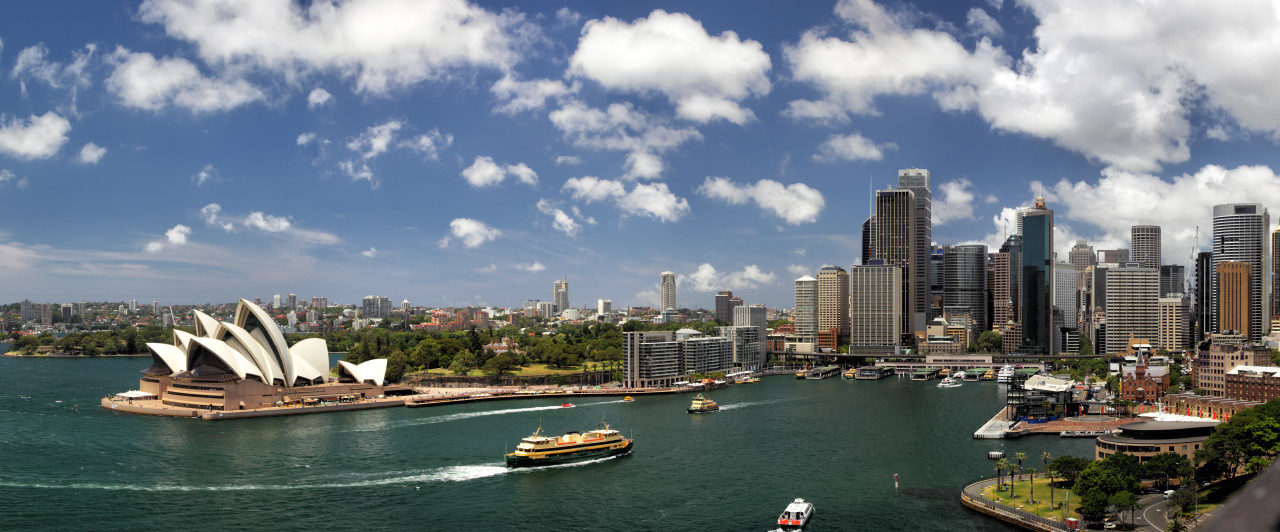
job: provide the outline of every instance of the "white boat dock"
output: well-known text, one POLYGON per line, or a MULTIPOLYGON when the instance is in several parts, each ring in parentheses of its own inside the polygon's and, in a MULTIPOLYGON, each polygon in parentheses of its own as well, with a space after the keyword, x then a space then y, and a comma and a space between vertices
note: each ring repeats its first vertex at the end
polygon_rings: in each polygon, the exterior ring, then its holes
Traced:
POLYGON ((1005 432, 1013 426, 1015 422, 1006 421, 1006 409, 1001 409, 995 416, 988 421, 977 431, 972 435, 976 439, 1003 439, 1005 436, 1005 432))

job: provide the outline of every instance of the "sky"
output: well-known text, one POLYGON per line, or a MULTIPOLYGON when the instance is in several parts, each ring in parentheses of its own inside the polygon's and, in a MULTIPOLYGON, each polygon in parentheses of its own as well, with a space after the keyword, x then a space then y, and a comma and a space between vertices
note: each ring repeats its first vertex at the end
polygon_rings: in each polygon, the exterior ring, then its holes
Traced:
POLYGON ((10 2, 0 9, 0 302, 154 300, 191 305, 291 293, 351 304, 372 293, 422 306, 518 306, 528 299, 552 300, 552 281, 568 276, 572 306, 591 307, 602 297, 616 308, 657 304, 660 272, 677 272, 679 306, 713 308, 715 292, 729 289, 749 303, 793 307, 795 278, 830 264, 848 268, 860 260, 860 225, 870 213, 870 190, 891 187, 899 169, 918 167, 931 171, 933 239, 938 244, 983 243, 997 248, 1015 210, 1042 195, 1055 214, 1055 247, 1062 260, 1078 237, 1101 249, 1128 247, 1131 225, 1161 224, 1164 264, 1187 264, 1195 246, 1208 249, 1213 204, 1249 201, 1280 209, 1280 101, 1273 96, 1280 73, 1280 5, 1270 2, 1059 0, 920 1, 498 2, 367 0, 341 2, 112 0, 99 2, 10 2))

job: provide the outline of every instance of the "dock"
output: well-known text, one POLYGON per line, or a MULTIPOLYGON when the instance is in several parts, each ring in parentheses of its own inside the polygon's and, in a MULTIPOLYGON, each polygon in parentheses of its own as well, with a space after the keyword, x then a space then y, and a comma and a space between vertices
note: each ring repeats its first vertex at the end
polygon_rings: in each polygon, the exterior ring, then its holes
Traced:
POLYGON ((942 368, 931 367, 918 370, 911 373, 910 379, 914 381, 928 381, 937 378, 942 368))
POLYGON ((885 378, 894 374, 894 369, 890 367, 873 366, 871 367, 858 368, 855 378, 857 380, 877 380, 885 378))
POLYGON ((1004 439, 1006 431, 1013 426, 1014 422, 1006 421, 1008 407, 1005 407, 989 420, 977 431, 973 435, 974 439, 1004 439))
POLYGON ((824 366, 813 368, 807 371, 804 378, 808 380, 820 380, 832 377, 840 374, 840 368, 837 366, 824 366))

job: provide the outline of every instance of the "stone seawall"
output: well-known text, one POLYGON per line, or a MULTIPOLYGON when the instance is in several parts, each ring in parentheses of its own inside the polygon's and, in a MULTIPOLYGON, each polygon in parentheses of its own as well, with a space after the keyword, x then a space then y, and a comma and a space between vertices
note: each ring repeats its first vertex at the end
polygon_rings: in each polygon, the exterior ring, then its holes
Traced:
POLYGON ((988 479, 968 485, 961 491, 961 501, 966 507, 1014 525, 1031 530, 1045 532, 1055 532, 1069 530, 1064 523, 1036 515, 992 501, 984 497, 981 493, 984 488, 994 483, 996 479, 988 479))

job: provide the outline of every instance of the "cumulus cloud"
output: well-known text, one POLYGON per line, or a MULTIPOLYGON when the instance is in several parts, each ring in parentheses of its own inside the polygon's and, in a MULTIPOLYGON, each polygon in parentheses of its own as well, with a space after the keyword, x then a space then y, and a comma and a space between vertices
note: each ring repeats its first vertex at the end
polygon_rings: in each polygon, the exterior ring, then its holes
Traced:
MULTIPOLYGON (((453 135, 442 133, 436 128, 426 133, 404 140, 398 140, 398 134, 403 129, 407 129, 408 125, 398 120, 390 119, 383 123, 368 127, 365 131, 347 140, 346 147, 359 156, 360 160, 348 160, 339 162, 338 167, 354 181, 366 180, 370 182, 371 187, 377 189, 379 183, 370 164, 373 160, 395 148, 405 148, 420 154, 429 160, 438 160, 440 150, 449 147, 454 139, 453 135)), ((304 140, 299 136, 299 142, 304 140)))
POLYGON ((256 211, 250 213, 245 219, 245 225, 249 227, 272 233, 289 230, 292 224, 287 218, 269 215, 256 211))
POLYGON ((575 26, 581 21, 581 15, 577 12, 567 7, 560 7, 555 14, 557 23, 563 26, 575 26))
POLYGON ((767 73, 771 66, 770 58, 758 41, 740 39, 734 31, 726 31, 717 36, 709 35, 700 22, 685 14, 655 10, 646 18, 637 19, 630 23, 610 17, 588 21, 584 27, 577 49, 570 59, 569 74, 594 80, 607 89, 640 94, 656 92, 664 95, 675 105, 678 117, 702 123, 723 119, 741 125, 756 118, 752 111, 741 106, 740 101, 752 95, 766 95, 771 88, 767 73))
POLYGON ((456 218, 450 222, 450 232, 437 243, 441 249, 447 248, 456 239, 466 248, 475 248, 489 241, 493 241, 503 233, 499 230, 491 227, 480 221, 467 218, 456 218))
POLYGON ((534 273, 543 271, 547 268, 541 263, 536 261, 531 264, 518 264, 513 267, 518 270, 534 273))
POLYGON ((15 186, 19 189, 24 189, 28 187, 29 183, 29 179, 26 177, 19 178, 13 171, 6 169, 0 169, 0 185, 7 183, 11 181, 15 183, 15 186))
POLYGON ((537 173, 523 163, 519 163, 515 165, 497 165, 492 158, 487 156, 477 156, 472 165, 461 172, 461 174, 472 188, 482 188, 496 185, 505 180, 508 175, 528 185, 536 185, 538 181, 537 173))
POLYGON ((984 10, 977 7, 973 7, 967 12, 966 24, 972 33, 981 36, 988 36, 993 38, 997 38, 1003 36, 1003 29, 999 23, 984 10))
POLYGON ((815 222, 825 205, 825 200, 819 191, 802 183, 787 185, 771 180, 765 179, 752 184, 738 184, 726 178, 720 177, 707 177, 697 191, 706 197, 737 205, 752 201, 765 211, 770 212, 792 225, 815 222))
POLYGON ((580 86, 576 83, 569 85, 557 80, 543 79, 528 81, 521 81, 511 74, 507 74, 491 86, 491 91, 500 103, 493 112, 511 115, 540 109, 545 106, 548 99, 558 99, 577 92, 580 86))
POLYGON ((635 184, 629 192, 621 181, 602 179, 590 176, 568 179, 562 189, 570 192, 573 198, 589 203, 610 200, 624 213, 649 217, 665 222, 677 221, 690 211, 687 200, 671 193, 665 183, 635 184))
POLYGON ((99 146, 94 143, 90 142, 84 145, 79 152, 77 158, 77 162, 87 165, 92 164, 98 164, 107 152, 107 149, 99 146))
POLYGON ((245 3, 208 3, 173 0, 147 0, 137 10, 142 22, 160 25, 169 36, 191 43, 203 62, 229 71, 245 69, 276 73, 287 79, 298 79, 313 73, 333 73, 355 82, 355 92, 382 95, 426 81, 448 78, 457 73, 478 68, 506 71, 520 60, 528 44, 541 39, 539 29, 525 20, 524 15, 513 9, 494 13, 465 1, 422 2, 415 0, 386 0, 375 2, 319 2, 303 4, 287 0, 264 0, 245 3))
POLYGON ((858 132, 846 135, 831 135, 819 148, 819 153, 813 156, 814 161, 825 162, 869 160, 881 160, 885 150, 897 148, 896 144, 891 143, 877 144, 863 136, 858 132))
POLYGON ((217 180, 220 176, 220 175, 216 168, 211 164, 206 164, 194 175, 190 179, 195 182, 197 186, 201 186, 206 182, 210 180, 217 180))
POLYGON ((422 155, 429 160, 439 160, 439 151, 450 146, 454 140, 454 135, 441 133, 437 128, 432 130, 425 134, 419 135, 404 142, 402 145, 413 151, 422 155))
POLYGON ((309 108, 313 108, 324 106, 332 100, 332 95, 326 90, 322 88, 314 88, 309 94, 307 99, 309 108))
POLYGON ((580 157, 576 156, 564 155, 555 157, 555 163, 557 166, 564 165, 576 165, 581 164, 582 161, 580 157))
POLYGON ((676 278, 682 287, 697 292, 710 292, 724 290, 754 289, 763 284, 770 284, 777 278, 773 272, 764 272, 756 265, 747 265, 741 271, 733 272, 720 272, 709 263, 701 263, 693 273, 686 275, 680 275, 676 278))
POLYGON ((369 258, 376 258, 378 254, 376 247, 372 247, 368 250, 360 252, 362 256, 369 258))
POLYGON ((549 114, 551 121, 575 146, 598 150, 628 152, 625 179, 650 179, 659 177, 665 168, 659 154, 692 140, 702 140, 702 135, 694 128, 674 128, 627 103, 613 103, 603 110, 590 107, 580 101, 573 100, 549 114))
POLYGON ((316 132, 312 131, 300 133, 296 139, 296 144, 299 146, 304 146, 309 144, 315 140, 317 136, 316 132))
POLYGON ((165 232, 164 239, 147 242, 144 249, 151 254, 157 253, 168 247, 180 246, 186 244, 187 238, 191 232, 191 228, 182 224, 177 224, 172 228, 165 232))
POLYGON ((106 57, 113 67, 112 72, 106 81, 106 88, 126 106, 149 111, 159 111, 171 106, 183 108, 195 113, 225 111, 265 99, 264 92, 244 79, 229 78, 223 79, 205 77, 194 63, 182 58, 157 58, 146 52, 132 52, 122 46, 106 57))
POLYGON ((931 206, 932 224, 936 227, 954 221, 974 218, 974 206, 976 195, 973 190, 973 184, 969 179, 961 178, 938 184, 938 193, 933 199, 931 206))
POLYGON ((477 271, 480 273, 493 273, 497 271, 498 267, 496 263, 492 263, 487 266, 478 269, 477 271))
POLYGON ((364 132, 348 141, 347 148, 352 151, 359 153, 362 158, 366 160, 374 158, 386 152, 390 147, 397 131, 403 127, 402 123, 396 120, 389 120, 384 123, 369 127, 364 132))
POLYGON ((0 116, 0 153, 5 153, 20 159, 43 159, 54 155, 68 139, 67 133, 72 129, 69 121, 53 111, 49 111, 40 116, 31 115, 25 120, 15 117, 0 116))
POLYGON ((798 278, 805 275, 812 275, 812 270, 805 266, 796 264, 791 264, 787 266, 787 271, 794 276, 798 278))
POLYGON ((26 91, 26 80, 39 81, 53 88, 72 88, 87 87, 90 83, 88 68, 96 52, 96 44, 88 44, 83 49, 74 51, 71 61, 65 64, 48 60, 49 49, 41 43, 23 49, 16 58, 10 74, 12 79, 21 80, 23 93, 26 91))
POLYGON ((207 225, 217 227, 229 232, 235 232, 241 229, 249 229, 272 235, 277 235, 290 241, 305 245, 333 245, 342 242, 337 236, 327 232, 302 228, 293 223, 289 217, 271 215, 257 210, 244 216, 223 216, 221 204, 211 203, 201 208, 201 215, 207 225))

